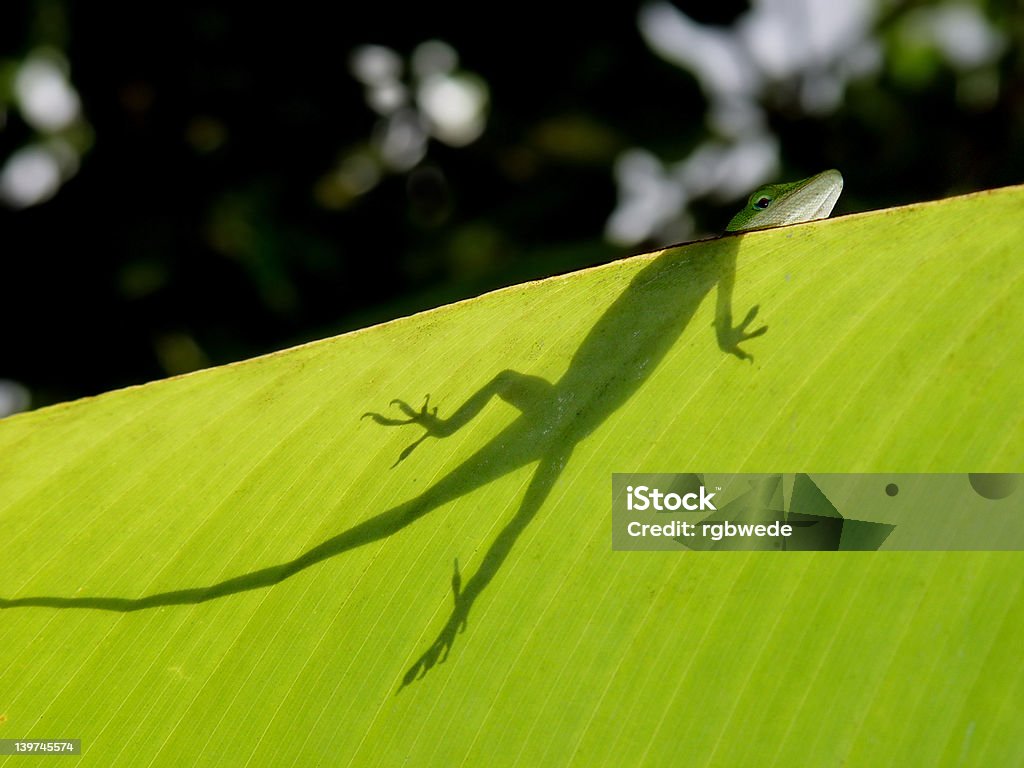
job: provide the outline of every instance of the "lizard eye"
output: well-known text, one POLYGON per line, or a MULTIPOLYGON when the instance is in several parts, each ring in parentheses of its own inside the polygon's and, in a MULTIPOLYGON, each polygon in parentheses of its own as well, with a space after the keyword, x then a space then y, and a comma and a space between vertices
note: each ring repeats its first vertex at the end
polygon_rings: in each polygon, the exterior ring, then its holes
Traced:
POLYGON ((767 208, 771 203, 771 198, 763 196, 753 202, 753 207, 759 210, 763 210, 767 208))

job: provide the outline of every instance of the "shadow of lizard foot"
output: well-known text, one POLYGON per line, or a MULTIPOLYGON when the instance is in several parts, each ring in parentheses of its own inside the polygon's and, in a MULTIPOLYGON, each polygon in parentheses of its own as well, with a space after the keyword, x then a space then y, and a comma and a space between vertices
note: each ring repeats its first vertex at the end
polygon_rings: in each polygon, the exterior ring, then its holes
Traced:
POLYGON ((464 632, 467 626, 467 617, 469 606, 462 598, 461 591, 461 578, 457 557, 454 562, 454 573, 451 581, 455 603, 452 614, 445 626, 431 645, 407 671, 398 692, 417 680, 423 678, 429 670, 438 664, 444 663, 448 657, 456 635, 464 632))
POLYGON ((403 419, 389 417, 377 412, 367 411, 359 418, 364 419, 368 417, 378 424, 385 426, 402 426, 410 424, 419 424, 426 429, 425 434, 403 450, 391 468, 395 467, 411 454, 414 449, 428 437, 439 433, 438 426, 441 422, 437 417, 437 407, 429 410, 429 392, 425 397, 423 405, 418 411, 401 399, 393 399, 388 405, 396 405, 409 418, 403 419))

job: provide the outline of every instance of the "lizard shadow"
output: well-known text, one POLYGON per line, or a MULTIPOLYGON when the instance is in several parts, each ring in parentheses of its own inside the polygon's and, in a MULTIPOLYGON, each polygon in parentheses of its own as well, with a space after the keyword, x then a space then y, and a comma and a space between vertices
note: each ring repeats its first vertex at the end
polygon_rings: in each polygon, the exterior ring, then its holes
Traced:
POLYGON ((418 411, 403 401, 394 401, 405 418, 395 418, 374 412, 363 415, 384 426, 418 425, 426 431, 400 454, 397 464, 428 437, 445 438, 470 422, 494 396, 501 398, 520 411, 520 415, 466 460, 415 497, 366 519, 314 546, 293 559, 204 586, 157 593, 137 598, 34 596, 0 600, 0 609, 32 606, 129 612, 162 606, 196 604, 237 593, 272 586, 324 560, 395 533, 435 509, 526 465, 537 464, 517 512, 496 536, 472 576, 463 584, 456 560, 452 586, 454 601, 451 615, 433 642, 405 674, 402 688, 446 659, 457 634, 465 628, 470 609, 506 560, 515 543, 546 500, 578 444, 630 398, 650 376, 690 322, 705 297, 717 285, 715 326, 719 348, 743 360, 751 357, 738 345, 767 331, 765 326, 748 332, 758 310, 755 305, 738 325, 733 325, 731 306, 740 236, 730 236, 660 253, 638 271, 620 295, 608 306, 576 350, 564 375, 555 382, 509 369, 501 371, 446 418, 439 418, 427 401, 418 411))

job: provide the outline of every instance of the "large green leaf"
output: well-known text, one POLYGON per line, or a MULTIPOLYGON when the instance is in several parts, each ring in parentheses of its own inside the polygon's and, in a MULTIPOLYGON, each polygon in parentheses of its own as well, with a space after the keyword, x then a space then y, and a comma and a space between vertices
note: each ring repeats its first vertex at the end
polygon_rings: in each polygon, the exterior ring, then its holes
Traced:
POLYGON ((1024 761, 1024 681, 1019 660, 1024 634, 1020 553, 628 553, 611 551, 611 472, 885 472, 1021 471, 1024 467, 1024 257, 1024 187, 984 194, 699 243, 531 284, 258 359, 24 414, 0 422, 0 648, 0 737, 82 738, 86 763, 105 766, 208 765, 1017 765, 1024 761), (424 427, 388 425, 403 416, 393 397, 418 406, 429 392, 429 409, 416 419, 440 432, 413 446, 424 427), (767 333, 743 341, 727 321, 730 302, 739 319, 756 303, 767 333))

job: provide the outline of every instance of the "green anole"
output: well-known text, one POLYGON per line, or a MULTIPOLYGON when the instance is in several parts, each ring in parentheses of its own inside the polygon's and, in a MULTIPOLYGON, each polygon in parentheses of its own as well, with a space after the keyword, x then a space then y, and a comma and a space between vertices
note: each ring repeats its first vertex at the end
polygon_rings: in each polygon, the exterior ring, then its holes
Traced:
POLYGON ((725 230, 726 233, 741 232, 763 229, 827 218, 831 212, 842 190, 843 178, 839 171, 830 169, 803 180, 764 186, 756 190, 750 197, 746 206, 732 218, 725 230))
MULTIPOLYGON (((725 230, 725 235, 806 222, 828 217, 841 193, 843 180, 838 170, 830 169, 803 180, 763 186, 751 195, 746 205, 731 220, 725 230)), ((718 279, 717 304, 715 323, 720 349, 750 361, 751 356, 738 347, 740 343, 767 332, 765 325, 753 331, 746 331, 757 315, 758 307, 754 306, 738 326, 733 326, 731 309, 735 266, 733 253, 730 265, 721 268, 718 279)))

